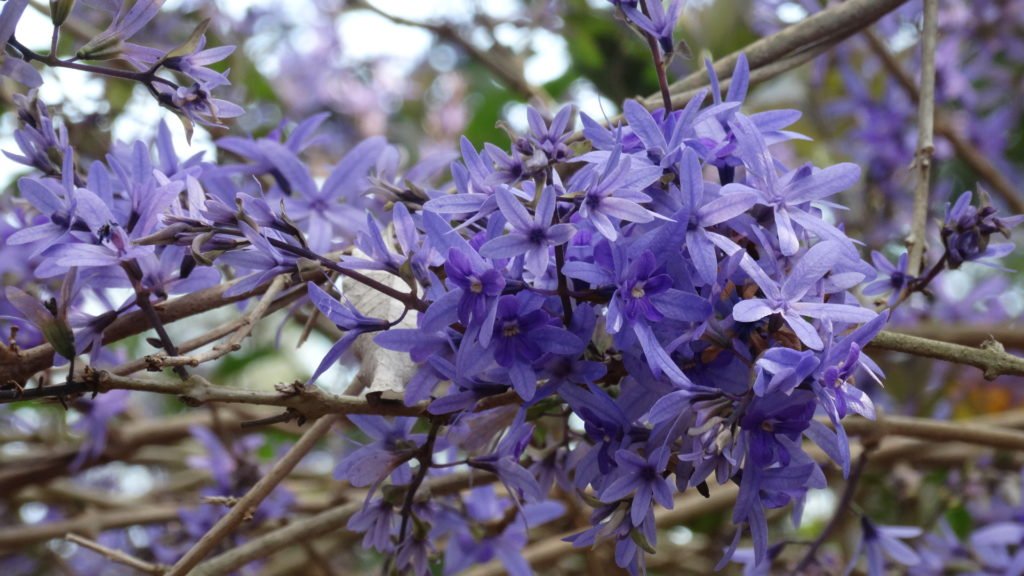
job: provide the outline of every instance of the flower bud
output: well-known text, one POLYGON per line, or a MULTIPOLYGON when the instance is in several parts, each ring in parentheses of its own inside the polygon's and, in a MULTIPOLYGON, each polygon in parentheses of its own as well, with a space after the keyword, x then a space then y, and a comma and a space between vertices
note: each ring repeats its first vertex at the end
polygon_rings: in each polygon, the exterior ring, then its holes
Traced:
POLYGON ((54 26, 61 26, 66 20, 70 14, 76 0, 50 0, 50 8, 51 20, 54 26))

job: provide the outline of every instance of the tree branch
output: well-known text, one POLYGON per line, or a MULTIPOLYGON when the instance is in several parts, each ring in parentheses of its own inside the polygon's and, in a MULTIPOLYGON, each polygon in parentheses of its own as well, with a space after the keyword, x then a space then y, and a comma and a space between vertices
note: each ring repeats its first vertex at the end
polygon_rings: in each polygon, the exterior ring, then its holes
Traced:
POLYGON ((250 514, 287 476, 325 434, 326 435, 337 421, 337 416, 329 416, 317 420, 273 467, 270 471, 253 486, 228 512, 167 572, 167 576, 184 576, 204 558, 250 514))
MULTIPOLYGON (((1024 213, 1024 199, 1010 179, 1006 176, 979 150, 950 123, 944 115, 940 114, 935 117, 934 130, 952 145, 958 157, 962 160, 1003 199, 1012 210, 1018 213, 1024 213)), ((911 99, 915 101, 919 100, 920 96, 917 86, 899 62, 880 39, 872 31, 868 30, 864 32, 869 46, 911 99)))
MULTIPOLYGON (((170 323, 250 298, 264 293, 270 286, 269 282, 249 292, 226 297, 224 293, 236 283, 232 282, 222 284, 154 305, 160 320, 165 324, 170 323)), ((11 382, 22 384, 34 374, 52 366, 54 351, 48 343, 20 352, 12 361, 0 356, 0 384, 11 382)), ((118 318, 105 329, 103 341, 104 345, 144 332, 150 328, 145 315, 142 311, 135 311, 118 318)), ((299 281, 323 279, 322 271, 306 271, 299 275, 299 281)), ((301 290, 296 299, 306 292, 301 290)))
POLYGON ((935 109, 935 60, 937 25, 937 0, 924 0, 924 8, 923 35, 921 45, 921 57, 922 61, 918 105, 918 148, 916 153, 915 164, 918 171, 918 181, 915 189, 911 233, 907 240, 909 251, 908 274, 917 277, 921 271, 926 241, 931 164, 934 148, 933 140, 935 109))
POLYGON ((1024 376, 1024 359, 1006 352, 1000 343, 990 339, 977 348, 888 331, 882 331, 869 343, 870 348, 894 351, 961 364, 970 365, 983 370, 985 378, 991 380, 1003 375, 1024 376))
POLYGON ((97 535, 103 531, 137 525, 165 523, 177 519, 180 507, 176 504, 159 504, 146 507, 100 512, 92 509, 72 519, 31 525, 19 525, 0 528, 0 550, 13 551, 33 543, 58 538, 69 533, 97 535))
MULTIPOLYGON (((196 576, 211 576, 227 574, 255 560, 267 557, 298 542, 307 542, 343 528, 353 514, 362 508, 362 502, 352 502, 328 510, 307 518, 295 521, 286 526, 255 538, 195 567, 191 575, 196 576)), ((481 486, 495 481, 496 477, 488 474, 482 478, 478 477, 481 471, 471 471, 466 473, 454 474, 432 478, 423 483, 423 488, 435 496, 453 494, 471 486, 481 486)))
POLYGON ((113 562, 127 566, 143 573, 161 575, 166 571, 167 567, 165 566, 144 561, 128 554, 122 551, 110 548, 92 540, 73 533, 69 533, 64 537, 68 541, 91 550, 100 554, 113 562))
POLYGON ((958 442, 1014 451, 1024 451, 1024 432, 970 421, 945 421, 915 417, 880 415, 877 420, 872 420, 856 417, 843 420, 843 425, 849 435, 856 436, 869 436, 879 438, 892 435, 929 440, 935 442, 958 442))
MULTIPOLYGON (((770 36, 761 39, 715 62, 714 67, 719 77, 727 77, 731 72, 740 54, 745 54, 752 70, 777 62, 783 59, 812 49, 822 43, 832 43, 838 38, 845 38, 869 26, 909 0, 848 0, 825 9, 770 36)), ((674 94, 706 86, 708 82, 706 71, 698 70, 670 86, 674 94)), ((658 96, 651 96, 643 104, 648 105, 658 96)))

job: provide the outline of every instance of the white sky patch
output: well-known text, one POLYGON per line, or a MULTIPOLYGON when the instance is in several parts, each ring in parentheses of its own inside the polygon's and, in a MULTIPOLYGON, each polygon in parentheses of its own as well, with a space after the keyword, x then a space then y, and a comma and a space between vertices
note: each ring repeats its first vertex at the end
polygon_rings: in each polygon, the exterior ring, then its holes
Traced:
POLYGON ((584 113, 596 120, 602 121, 607 118, 611 118, 619 113, 618 108, 613 101, 603 97, 599 94, 594 85, 588 80, 581 78, 573 83, 569 91, 572 98, 577 104, 581 113, 584 113))
POLYGON ((532 34, 532 47, 534 54, 525 61, 524 68, 524 74, 527 81, 533 85, 540 85, 554 80, 565 74, 571 63, 568 51, 568 45, 565 38, 544 30, 538 30, 532 34))
POLYGON ((810 523, 816 523, 827 521, 833 514, 837 505, 836 495, 830 489, 812 489, 808 491, 806 503, 801 518, 801 525, 806 525, 810 523))
POLYGON ((942 287, 944 292, 950 296, 953 300, 962 300, 967 297, 974 283, 969 273, 963 270, 960 269, 956 270, 951 270, 946 272, 942 287))
POLYGON ((677 526, 668 530, 666 533, 668 540, 673 544, 677 546, 685 546, 694 540, 694 532, 685 526, 677 526))
POLYGON ((407 66, 414 64, 429 48, 433 40, 433 35, 422 28, 397 25, 381 16, 365 10, 356 10, 345 14, 338 20, 339 34, 344 44, 344 55, 347 60, 360 61, 386 57, 405 62, 407 66))
POLYGON ((779 19, 786 24, 792 24, 802 20, 808 16, 808 11, 802 6, 795 2, 787 2, 778 6, 776 13, 779 19))

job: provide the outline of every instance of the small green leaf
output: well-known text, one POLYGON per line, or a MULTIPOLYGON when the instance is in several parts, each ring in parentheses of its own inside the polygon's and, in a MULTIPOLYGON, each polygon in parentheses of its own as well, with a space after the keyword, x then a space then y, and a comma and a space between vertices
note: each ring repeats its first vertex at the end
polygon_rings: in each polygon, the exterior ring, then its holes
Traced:
POLYGON ((965 539, 970 535, 973 530, 973 520, 965 507, 961 504, 948 510, 945 515, 948 522, 951 528, 960 539, 965 539))
POLYGON ((167 53, 157 64, 161 64, 169 60, 186 56, 193 53, 197 48, 210 23, 210 19, 208 18, 200 22, 193 31, 188 39, 181 45, 167 53))

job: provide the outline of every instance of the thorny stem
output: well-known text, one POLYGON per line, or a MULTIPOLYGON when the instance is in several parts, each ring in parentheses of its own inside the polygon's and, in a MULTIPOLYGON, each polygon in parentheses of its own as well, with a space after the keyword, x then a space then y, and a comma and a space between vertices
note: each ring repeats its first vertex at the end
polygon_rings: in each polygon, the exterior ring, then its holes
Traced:
MULTIPOLYGON (((939 115, 935 120, 935 131, 949 142, 955 150, 957 156, 994 189, 1015 212, 1024 212, 1024 201, 1013 182, 964 136, 959 131, 944 115, 939 115)), ((870 30, 865 30, 865 36, 871 49, 905 92, 913 100, 917 100, 920 96, 917 86, 911 77, 881 39, 870 30)))

